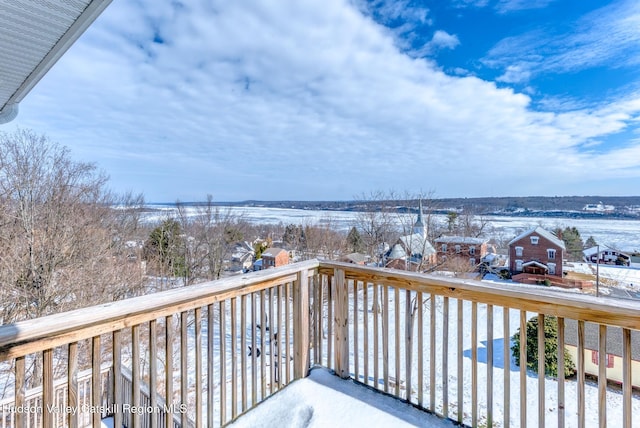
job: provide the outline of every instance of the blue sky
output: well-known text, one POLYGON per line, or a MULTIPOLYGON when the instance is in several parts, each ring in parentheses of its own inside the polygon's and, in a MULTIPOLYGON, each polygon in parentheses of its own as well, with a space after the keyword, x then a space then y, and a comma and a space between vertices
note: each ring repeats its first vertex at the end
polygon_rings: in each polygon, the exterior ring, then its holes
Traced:
POLYGON ((556 195, 637 195, 640 188, 640 1, 499 0, 368 1, 358 0, 201 1, 115 0, 21 104, 19 117, 1 129, 8 132, 16 127, 31 128, 70 148, 76 158, 96 163, 110 175, 113 190, 143 192, 148 201, 203 200, 208 193, 216 200, 346 200, 371 191, 432 192, 437 197, 556 195))

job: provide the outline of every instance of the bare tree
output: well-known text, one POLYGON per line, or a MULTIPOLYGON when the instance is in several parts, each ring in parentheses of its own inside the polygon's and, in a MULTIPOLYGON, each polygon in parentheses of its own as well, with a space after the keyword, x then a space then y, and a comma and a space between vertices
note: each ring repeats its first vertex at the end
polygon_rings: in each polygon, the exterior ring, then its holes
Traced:
POLYGON ((222 209, 214 204, 212 195, 207 195, 207 202, 189 209, 183 204, 178 203, 178 217, 183 229, 184 237, 183 241, 185 260, 185 284, 191 284, 200 279, 204 280, 219 279, 222 274, 226 261, 230 259, 231 254, 234 244, 244 239, 244 234, 248 227, 241 214, 229 208, 222 209))
POLYGON ((389 200, 388 195, 381 191, 376 191, 369 194, 363 194, 356 199, 360 204, 360 209, 356 216, 355 226, 359 232, 362 239, 365 253, 370 256, 373 260, 379 260, 383 246, 393 241, 397 235, 397 231, 393 203, 389 200))
POLYGON ((112 208, 115 199, 106 189, 107 177, 92 164, 72 161, 68 149, 28 130, 19 130, 12 133, 0 133, 0 252, 0 323, 11 322, 121 298, 135 291, 143 283, 139 265, 118 258, 118 249, 129 230, 130 213, 118 212, 112 208))

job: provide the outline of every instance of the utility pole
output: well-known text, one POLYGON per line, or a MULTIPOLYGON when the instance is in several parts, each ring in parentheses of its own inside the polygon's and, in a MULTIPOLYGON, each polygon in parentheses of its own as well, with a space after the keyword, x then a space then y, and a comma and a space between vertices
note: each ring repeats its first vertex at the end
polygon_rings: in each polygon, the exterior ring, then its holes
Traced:
POLYGON ((596 296, 599 297, 599 260, 600 256, 599 245, 597 245, 597 251, 596 270, 596 296))

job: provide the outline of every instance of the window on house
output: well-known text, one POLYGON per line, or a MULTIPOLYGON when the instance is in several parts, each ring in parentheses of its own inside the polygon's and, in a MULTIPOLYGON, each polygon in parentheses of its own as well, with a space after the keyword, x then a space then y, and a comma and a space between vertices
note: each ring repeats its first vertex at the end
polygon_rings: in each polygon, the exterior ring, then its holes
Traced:
POLYGON ((443 251, 441 252, 446 252, 447 250, 447 244, 442 244, 441 250, 443 251))
POLYGON ((473 268, 476 264, 476 259, 474 258, 470 258, 469 260, 470 262, 470 264, 473 268))
MULTIPOLYGON (((611 354, 606 354, 606 368, 613 368, 615 364, 615 355, 611 354)), ((596 365, 600 364, 599 363, 599 352, 595 350, 592 350, 592 363, 596 365)))
POLYGON ((556 250, 554 249, 547 249, 548 259, 555 259, 556 255, 556 250))
POLYGON ((556 273, 556 264, 554 263, 548 263, 548 269, 549 269, 548 273, 552 275, 555 275, 556 273))
POLYGON ((515 247, 516 256, 521 257, 523 256, 523 247, 515 247))
POLYGON ((533 245, 538 245, 539 239, 539 237, 537 236, 531 236, 530 238, 532 246, 533 245))
POLYGON ((470 246, 469 249, 469 254, 471 255, 475 255, 475 246, 470 246))
POLYGON ((460 253, 461 251, 461 246, 459 245, 455 245, 455 249, 456 253, 460 253))
POLYGON ((515 260, 515 267, 516 271, 522 271, 523 260, 515 260))

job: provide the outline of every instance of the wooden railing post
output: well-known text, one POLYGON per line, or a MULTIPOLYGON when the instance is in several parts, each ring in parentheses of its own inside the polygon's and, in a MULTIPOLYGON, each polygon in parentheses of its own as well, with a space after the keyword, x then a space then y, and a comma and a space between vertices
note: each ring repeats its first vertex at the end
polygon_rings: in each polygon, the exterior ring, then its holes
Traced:
POLYGON ((345 273, 343 269, 335 269, 334 274, 336 289, 336 293, 334 317, 335 333, 334 332, 335 344, 335 369, 338 376, 345 378, 349 378, 349 343, 348 314, 348 294, 347 283, 345 279, 345 273))
POLYGON ((306 269, 298 272, 296 281, 293 288, 293 315, 294 337, 294 379, 300 379, 307 376, 309 368, 309 309, 310 301, 309 297, 308 276, 308 272, 306 269))

